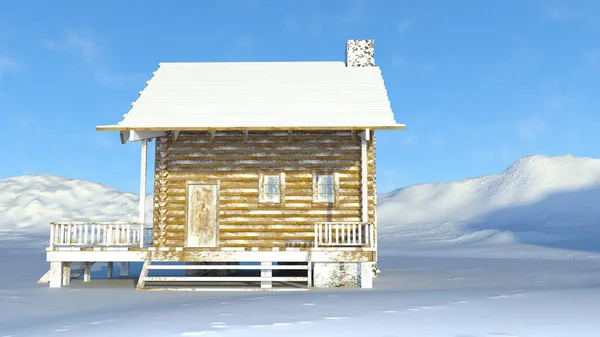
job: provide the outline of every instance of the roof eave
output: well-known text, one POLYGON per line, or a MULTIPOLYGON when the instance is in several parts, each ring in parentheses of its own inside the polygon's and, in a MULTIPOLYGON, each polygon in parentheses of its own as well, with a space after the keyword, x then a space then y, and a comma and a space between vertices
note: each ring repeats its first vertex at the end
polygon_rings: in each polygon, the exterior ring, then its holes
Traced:
POLYGON ((390 125, 374 125, 330 126, 217 126, 213 127, 203 126, 199 127, 181 126, 128 126, 112 125, 96 126, 96 131, 169 131, 173 130, 184 131, 278 131, 287 131, 334 130, 362 130, 366 129, 379 130, 405 130, 406 126, 403 124, 394 124, 390 125))

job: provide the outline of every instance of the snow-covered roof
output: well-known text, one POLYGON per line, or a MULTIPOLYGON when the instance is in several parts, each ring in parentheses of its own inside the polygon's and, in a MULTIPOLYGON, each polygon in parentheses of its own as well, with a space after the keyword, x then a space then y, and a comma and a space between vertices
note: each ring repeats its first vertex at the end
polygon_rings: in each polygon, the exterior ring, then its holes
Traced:
POLYGON ((344 62, 169 62, 161 63, 130 110, 117 125, 99 126, 97 130, 194 130, 279 128, 283 129, 324 128, 339 129, 343 128, 402 129, 403 125, 396 124, 380 69, 376 66, 348 66, 344 62))

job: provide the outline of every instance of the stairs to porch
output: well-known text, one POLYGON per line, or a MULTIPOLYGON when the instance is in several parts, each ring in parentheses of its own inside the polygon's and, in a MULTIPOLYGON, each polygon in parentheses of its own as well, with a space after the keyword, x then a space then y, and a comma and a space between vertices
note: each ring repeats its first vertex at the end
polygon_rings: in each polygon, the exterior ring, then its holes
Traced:
POLYGON ((287 264, 268 262, 257 262, 245 264, 222 262, 214 262, 201 264, 195 263, 188 263, 184 264, 160 261, 161 262, 152 261, 149 254, 144 263, 135 290, 156 291, 303 291, 310 290, 312 286, 311 261, 301 263, 287 264), (150 275, 150 273, 161 272, 173 273, 178 271, 181 275, 184 271, 186 276, 176 275, 150 275))

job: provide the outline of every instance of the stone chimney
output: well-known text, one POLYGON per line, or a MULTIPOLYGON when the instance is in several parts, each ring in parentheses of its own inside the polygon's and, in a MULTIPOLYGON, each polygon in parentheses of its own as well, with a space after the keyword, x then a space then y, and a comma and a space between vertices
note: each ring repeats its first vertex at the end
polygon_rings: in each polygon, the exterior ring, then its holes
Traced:
POLYGON ((346 67, 370 67, 375 65, 374 60, 374 40, 348 40, 346 48, 346 67))

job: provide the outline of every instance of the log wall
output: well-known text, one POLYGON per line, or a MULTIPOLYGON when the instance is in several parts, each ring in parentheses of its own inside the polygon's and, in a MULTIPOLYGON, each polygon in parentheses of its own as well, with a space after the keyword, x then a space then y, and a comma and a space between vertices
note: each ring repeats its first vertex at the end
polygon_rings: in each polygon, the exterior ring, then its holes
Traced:
MULTIPOLYGON (((286 132, 251 132, 245 137, 243 132, 216 132, 212 138, 209 132, 180 133, 175 141, 170 137, 164 136, 156 140, 156 153, 154 195, 154 234, 153 241, 155 246, 182 247, 185 241, 185 228, 186 182, 218 182, 220 187, 218 205, 219 247, 290 247, 290 240, 313 240, 313 223, 331 221, 361 221, 360 136, 352 137, 352 132, 294 132, 290 135, 286 132), (313 174, 325 171, 336 172, 339 176, 338 203, 333 205, 312 202, 312 184, 313 174), (259 203, 259 173, 276 174, 285 172, 285 182, 282 187, 283 201, 278 204, 259 203)), ((368 148, 369 221, 375 222, 375 167, 374 132, 372 132, 368 148)))

